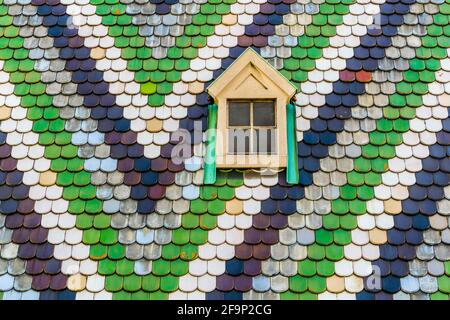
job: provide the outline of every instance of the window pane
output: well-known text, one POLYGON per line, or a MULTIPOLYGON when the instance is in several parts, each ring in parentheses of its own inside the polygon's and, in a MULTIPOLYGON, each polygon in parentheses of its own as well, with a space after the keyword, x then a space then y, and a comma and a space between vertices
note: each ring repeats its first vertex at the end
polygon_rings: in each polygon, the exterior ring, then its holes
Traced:
POLYGON ((275 113, 274 102, 272 101, 267 101, 265 102, 254 102, 253 107, 253 125, 256 126, 275 126, 275 113))
POLYGON ((228 132, 228 152, 232 154, 249 154, 250 152, 250 129, 229 129, 228 132))
POLYGON ((229 102, 228 111, 228 125, 231 126, 250 126, 250 103, 248 102, 235 102, 231 101, 229 102))
POLYGON ((264 154, 269 154, 276 153, 276 129, 254 129, 253 144, 253 149, 255 153, 264 154))

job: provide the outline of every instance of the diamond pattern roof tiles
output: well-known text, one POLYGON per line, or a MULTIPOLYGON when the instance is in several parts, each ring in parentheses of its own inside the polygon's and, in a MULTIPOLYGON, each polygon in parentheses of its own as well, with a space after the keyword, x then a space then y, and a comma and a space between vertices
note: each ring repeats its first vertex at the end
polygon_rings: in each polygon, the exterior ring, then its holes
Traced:
POLYGON ((0 299, 449 299, 450 291, 450 188, 450 2, 445 0, 155 0, 147 1, 99 0, 82 1, 38 0, 0 0, 0 299), (250 170, 218 170, 215 185, 203 185, 202 138, 193 134, 196 120, 206 129, 208 97, 205 89, 247 48, 251 47, 299 88, 295 104, 299 184, 286 184, 285 171, 268 175, 250 170), (181 128, 190 132, 194 156, 180 164, 172 160, 171 153, 178 141, 172 134, 181 128))

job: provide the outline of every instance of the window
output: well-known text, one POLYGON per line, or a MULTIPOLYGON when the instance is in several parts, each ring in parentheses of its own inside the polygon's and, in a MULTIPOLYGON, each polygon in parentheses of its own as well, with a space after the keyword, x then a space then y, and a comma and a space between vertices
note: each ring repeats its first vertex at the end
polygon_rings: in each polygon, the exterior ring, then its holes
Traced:
MULTIPOLYGON (((287 168, 288 146, 293 144, 288 142, 287 125, 287 106, 296 91, 295 87, 253 49, 249 48, 242 53, 207 89, 214 102, 208 110, 208 126, 216 128, 215 133, 207 136, 207 155, 205 162, 205 181, 212 182, 216 168, 249 168, 261 170, 287 168)), ((295 139, 295 127, 290 125, 292 128, 289 135, 295 139)), ((291 152, 295 158, 295 152, 291 152)))
POLYGON ((228 100, 228 154, 272 154, 276 153, 276 112, 274 100, 228 100))

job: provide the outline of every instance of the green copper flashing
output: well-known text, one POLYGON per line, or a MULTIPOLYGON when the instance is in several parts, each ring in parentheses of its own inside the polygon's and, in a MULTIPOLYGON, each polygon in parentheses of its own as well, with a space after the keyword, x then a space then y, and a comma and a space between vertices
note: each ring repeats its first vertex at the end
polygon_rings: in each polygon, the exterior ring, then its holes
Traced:
POLYGON ((298 164, 297 153, 297 146, 295 124, 296 119, 295 110, 295 106, 292 104, 287 104, 286 108, 287 122, 286 129, 287 127, 287 168, 286 177, 287 183, 292 184, 298 184, 299 182, 298 164))
POLYGON ((208 128, 206 146, 206 151, 204 169, 204 184, 214 184, 216 180, 216 161, 215 157, 216 139, 217 115, 217 109, 218 109, 216 104, 212 104, 208 106, 208 128))

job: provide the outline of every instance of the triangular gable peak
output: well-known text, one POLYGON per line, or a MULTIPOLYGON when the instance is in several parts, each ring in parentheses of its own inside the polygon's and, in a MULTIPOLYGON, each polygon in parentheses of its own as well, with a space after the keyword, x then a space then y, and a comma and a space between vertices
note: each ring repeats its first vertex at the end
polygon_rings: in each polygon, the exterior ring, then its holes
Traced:
POLYGON ((284 96, 287 102, 295 94, 296 88, 278 71, 257 53, 252 49, 248 47, 232 64, 207 88, 207 92, 217 101, 219 97, 232 98, 270 98, 284 96))

